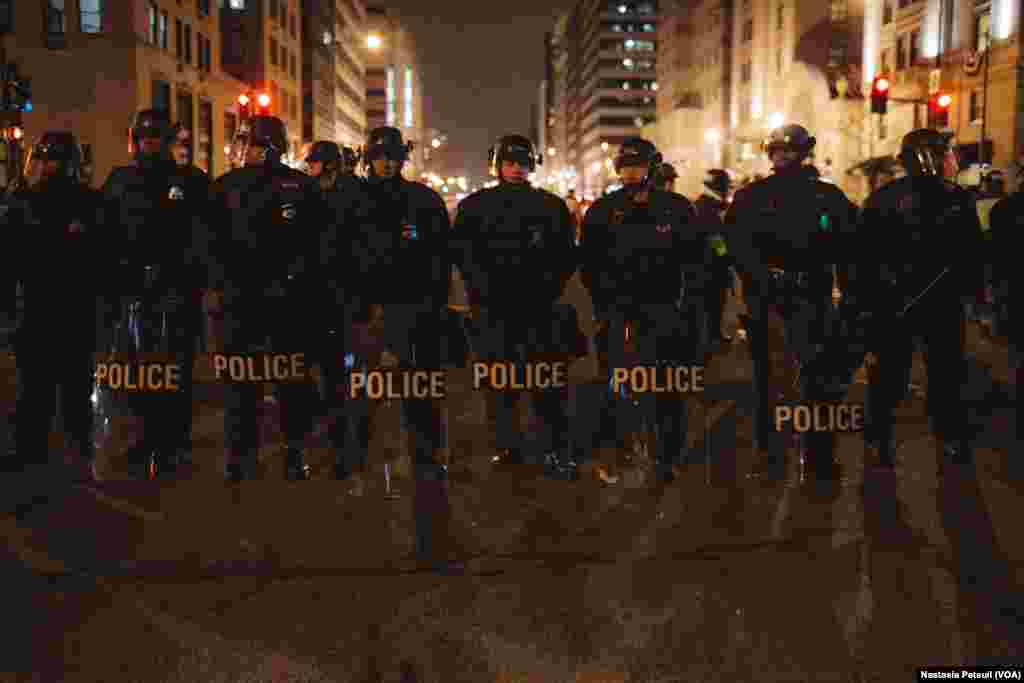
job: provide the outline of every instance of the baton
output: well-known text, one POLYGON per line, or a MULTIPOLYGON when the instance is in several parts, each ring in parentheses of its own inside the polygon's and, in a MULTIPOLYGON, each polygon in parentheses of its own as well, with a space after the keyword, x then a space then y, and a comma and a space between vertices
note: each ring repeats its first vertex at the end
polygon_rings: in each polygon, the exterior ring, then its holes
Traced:
POLYGON ((926 288, 909 302, 898 315, 898 317, 904 317, 914 305, 915 305, 950 271, 950 267, 946 266, 939 274, 926 288))

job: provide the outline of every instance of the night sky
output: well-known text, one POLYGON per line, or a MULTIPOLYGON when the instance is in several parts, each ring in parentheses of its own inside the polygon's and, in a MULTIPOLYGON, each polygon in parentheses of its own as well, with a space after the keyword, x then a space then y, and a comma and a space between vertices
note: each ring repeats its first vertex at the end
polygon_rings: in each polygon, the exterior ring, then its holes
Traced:
POLYGON ((531 104, 536 101, 538 84, 543 78, 543 35, 552 27, 557 11, 572 6, 572 0, 515 0, 510 3, 490 0, 388 0, 381 3, 394 9, 415 38, 420 61, 424 92, 424 116, 426 125, 447 132, 450 148, 445 159, 450 173, 461 171, 477 183, 486 179, 488 146, 500 135, 511 132, 529 135, 531 104))

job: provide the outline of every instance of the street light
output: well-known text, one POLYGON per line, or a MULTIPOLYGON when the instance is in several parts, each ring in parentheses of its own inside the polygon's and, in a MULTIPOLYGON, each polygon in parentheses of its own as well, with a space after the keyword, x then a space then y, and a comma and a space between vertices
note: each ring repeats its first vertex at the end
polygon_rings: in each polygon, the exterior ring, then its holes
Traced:
POLYGON ((705 138, 706 142, 713 144, 717 143, 720 139, 720 133, 718 129, 708 129, 705 133, 705 138))
POLYGON ((431 142, 431 146, 435 149, 439 148, 440 147, 442 143, 441 142, 438 138, 433 138, 431 142))
POLYGON ((377 34, 371 34, 367 36, 366 42, 368 49, 375 50, 380 48, 382 44, 382 40, 377 34))
POLYGON ((776 112, 769 116, 767 120, 767 124, 770 129, 774 129, 779 127, 783 125, 785 121, 783 113, 776 112))
POLYGON ((606 142, 602 142, 600 146, 601 146, 602 151, 603 151, 607 152, 609 148, 609 144, 606 142))
POLYGON ((553 147, 549 147, 547 151, 548 155, 552 157, 556 155, 556 149, 553 147))

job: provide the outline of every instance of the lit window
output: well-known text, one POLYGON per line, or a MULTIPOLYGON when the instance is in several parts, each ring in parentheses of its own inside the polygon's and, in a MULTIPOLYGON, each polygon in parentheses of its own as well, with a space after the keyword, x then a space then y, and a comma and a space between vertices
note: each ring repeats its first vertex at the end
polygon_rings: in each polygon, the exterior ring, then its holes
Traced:
POLYGON ((233 10, 245 10, 246 7, 245 0, 229 0, 229 8, 233 10))
POLYGON ((386 97, 386 125, 393 126, 396 118, 396 104, 395 81, 395 73, 393 67, 387 67, 387 74, 386 97))
POLYGON ((80 30, 84 33, 100 33, 102 30, 103 0, 79 0, 80 20, 80 30))
POLYGON ((619 5, 618 10, 620 14, 624 14, 628 12, 628 7, 625 5, 619 5))
POLYGON ((413 73, 411 67, 406 65, 404 75, 405 80, 404 85, 404 96, 405 102, 404 125, 408 127, 413 126, 413 73))

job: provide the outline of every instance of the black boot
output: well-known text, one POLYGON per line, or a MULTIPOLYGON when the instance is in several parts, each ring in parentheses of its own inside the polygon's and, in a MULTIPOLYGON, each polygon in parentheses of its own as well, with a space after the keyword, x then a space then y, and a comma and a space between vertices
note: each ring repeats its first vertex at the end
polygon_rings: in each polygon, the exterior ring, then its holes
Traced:
POLYGON ((562 481, 574 481, 579 479, 579 469, 578 462, 566 445, 544 454, 545 472, 545 476, 551 479, 562 481))
POLYGON ((298 448, 289 448, 286 457, 286 467, 285 478, 289 481, 304 481, 309 479, 310 471, 310 467, 305 464, 304 451, 298 448))

